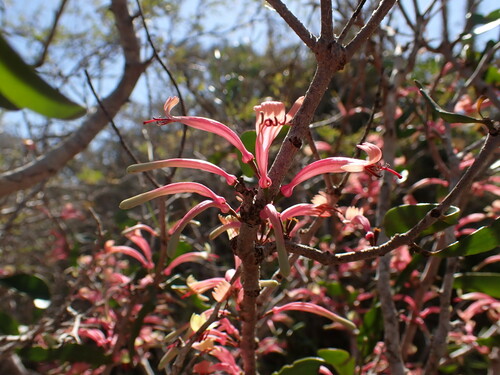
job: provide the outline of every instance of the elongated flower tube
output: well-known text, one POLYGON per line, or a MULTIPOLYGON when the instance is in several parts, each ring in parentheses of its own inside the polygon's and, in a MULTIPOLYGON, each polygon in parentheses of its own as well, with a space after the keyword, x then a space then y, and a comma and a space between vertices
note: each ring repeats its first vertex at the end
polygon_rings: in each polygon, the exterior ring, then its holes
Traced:
POLYGON ((303 101, 304 97, 300 97, 294 104, 289 112, 285 115, 285 107, 283 103, 276 101, 270 101, 264 102, 260 105, 253 107, 256 114, 256 122, 255 127, 257 136, 255 149, 256 155, 256 161, 259 173, 259 186, 262 188, 267 188, 271 186, 272 182, 268 176, 268 163, 269 151, 272 143, 284 125, 288 124, 293 118, 301 106, 303 101))
POLYGON ((294 187, 303 182, 311 178, 320 174, 330 173, 359 172, 365 171, 379 178, 381 170, 386 170, 400 178, 403 178, 400 174, 386 166, 379 164, 382 157, 382 151, 376 145, 366 142, 357 146, 368 154, 368 160, 364 160, 346 157, 331 157, 315 161, 305 167, 294 177, 290 183, 281 187, 281 191, 284 196, 288 197, 292 195, 294 187))
POLYGON ((355 330, 357 328, 355 324, 349 320, 338 315, 332 312, 321 306, 308 302, 292 302, 282 306, 271 308, 273 309, 265 314, 267 315, 271 313, 277 314, 285 311, 301 311, 311 313, 322 316, 335 322, 339 323, 345 327, 351 330, 355 330))
POLYGON ((228 207, 227 204, 221 205, 218 203, 211 200, 206 200, 199 203, 188 211, 181 220, 178 221, 169 231, 170 236, 167 247, 167 257, 173 257, 177 248, 177 246, 182 231, 193 218, 202 212, 211 207, 217 207, 227 212, 228 207))
POLYGON ((151 248, 149 243, 142 235, 140 229, 135 229, 134 231, 128 232, 125 233, 125 236, 136 245, 141 249, 148 263, 153 264, 152 259, 152 253, 151 248))
MULTIPOLYGON (((310 164, 305 167, 294 177, 290 183, 281 187, 281 191, 284 196, 287 197, 291 196, 295 187, 299 184, 311 178, 321 174, 330 173, 342 173, 346 172, 342 167, 348 164, 358 160, 356 159, 344 157, 330 157, 324 159, 318 160, 310 164)), ((364 162, 360 159, 359 162, 364 162)))
POLYGON ((181 255, 172 260, 163 272, 167 277, 171 274, 173 269, 181 264, 189 262, 198 262, 210 259, 216 258, 216 256, 205 251, 201 252, 189 252, 181 255))
POLYGON ((114 246, 114 241, 110 240, 105 243, 104 249, 105 248, 106 253, 121 253, 132 257, 138 261, 147 269, 153 268, 154 264, 149 260, 142 254, 137 250, 131 247, 127 246, 114 246))
POLYGON ((254 159, 254 155, 246 149, 241 140, 235 132, 225 125, 214 120, 202 117, 190 116, 175 116, 171 115, 171 111, 175 105, 177 105, 179 101, 179 97, 169 97, 164 104, 164 109, 166 118, 156 118, 144 122, 144 124, 155 122, 159 125, 165 125, 170 123, 179 122, 191 127, 216 134, 224 138, 237 148, 242 154, 242 158, 243 162, 248 163, 254 159))
POLYGON ((275 236, 276 246, 280 271, 283 277, 288 277, 290 273, 290 265, 288 259, 288 254, 286 250, 283 231, 282 222, 280 215, 272 204, 267 204, 261 212, 260 215, 262 219, 268 219, 273 227, 275 236))
POLYGON ((217 195, 210 189, 204 185, 194 182, 179 182, 177 183, 173 183, 135 196, 122 201, 119 206, 122 209, 129 209, 146 202, 158 197, 168 195, 182 193, 196 193, 210 198, 220 206, 222 212, 227 213, 229 210, 229 206, 227 206, 226 201, 223 197, 217 195))
POLYGON ((297 204, 287 208, 283 211, 280 215, 283 222, 291 218, 298 216, 313 216, 328 217, 332 215, 329 212, 323 208, 313 204, 307 203, 300 203, 302 204, 297 204))
POLYGON ((205 171, 219 175, 223 177, 228 185, 234 185, 237 181, 237 177, 228 173, 216 165, 207 161, 197 159, 179 158, 170 159, 130 165, 127 169, 127 173, 135 173, 147 171, 155 169, 164 168, 175 167, 196 169, 205 171))

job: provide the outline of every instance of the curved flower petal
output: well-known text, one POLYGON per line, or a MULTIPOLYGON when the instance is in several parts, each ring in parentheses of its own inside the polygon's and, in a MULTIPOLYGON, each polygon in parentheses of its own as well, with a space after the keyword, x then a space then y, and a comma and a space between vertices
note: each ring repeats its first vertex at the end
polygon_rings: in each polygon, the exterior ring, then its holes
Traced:
POLYGON ((191 252, 183 254, 177 257, 170 262, 163 272, 166 276, 170 275, 173 269, 181 264, 188 262, 197 262, 209 259, 212 259, 216 257, 215 255, 204 251, 202 252, 191 252))
POLYGON ((127 169, 127 173, 136 173, 155 169, 172 167, 189 168, 201 170, 220 175, 220 176, 224 177, 228 185, 234 185, 237 181, 237 177, 228 173, 216 165, 207 161, 197 159, 181 158, 170 159, 130 165, 127 169))
POLYGON ((328 173, 342 173, 346 171, 342 168, 347 164, 354 163, 365 162, 362 160, 344 157, 331 157, 319 160, 318 160, 306 166, 294 177, 290 183, 281 187, 281 191, 284 196, 288 197, 292 195, 294 187, 303 182, 317 175, 328 173))
POLYGON ((295 101, 290 110, 287 114, 286 117, 286 123, 288 124, 295 116, 298 111, 301 107, 303 103, 305 96, 301 96, 295 101))
POLYGON ((122 209, 129 209, 158 197, 168 195, 180 193, 196 193, 210 198, 220 206, 222 212, 228 213, 229 209, 224 198, 215 194, 214 192, 204 185, 194 182, 180 182, 178 183, 173 183, 135 196, 122 201, 119 206, 122 209))
POLYGON ((144 230, 148 232, 152 235, 158 237, 159 235, 154 229, 147 225, 145 224, 139 223, 131 227, 129 227, 122 231, 122 235, 126 235, 131 232, 133 232, 138 229, 140 230, 144 230))
POLYGON ((142 236, 141 232, 137 228, 137 230, 133 232, 129 232, 129 233, 125 235, 126 237, 141 249, 148 263, 152 263, 152 253, 150 245, 148 241, 142 236))
MULTIPOLYGON (((178 221, 169 231, 170 236, 167 247, 167 257, 173 257, 177 248, 177 245, 179 241, 180 235, 183 230, 192 219, 199 214, 207 209, 211 207, 215 207, 222 208, 218 203, 211 200, 206 200, 199 203, 188 211, 181 220, 178 221)), ((227 208, 227 204, 225 207, 227 208)))
POLYGON ((380 177, 379 171, 386 170, 400 178, 403 178, 400 174, 386 166, 380 165, 380 160, 382 156, 382 151, 375 145, 364 141, 363 144, 356 146, 366 152, 368 156, 368 160, 364 160, 346 157, 332 157, 318 160, 306 166, 299 172, 289 184, 281 187, 281 191, 284 196, 288 197, 292 194, 294 187, 300 183, 317 175, 327 173, 358 172, 365 171, 375 176, 380 177))
POLYGON ((281 306, 272 308, 272 310, 265 314, 272 313, 276 314, 285 311, 302 311, 311 313, 322 316, 333 321, 341 324, 348 329, 355 330, 356 326, 353 322, 334 313, 321 306, 317 305, 313 303, 305 302, 292 302, 281 306))
POLYGON ((274 101, 268 101, 264 102, 260 105, 253 107, 256 114, 256 123, 255 125, 257 137, 255 150, 256 154, 256 161, 259 173, 259 186, 262 188, 268 188, 272 183, 267 173, 268 169, 268 165, 269 151, 272 143, 284 125, 290 122, 302 104, 303 96, 296 101, 288 114, 285 114, 285 107, 282 102, 274 101))
POLYGON ((282 223, 280 215, 272 204, 267 204, 261 212, 261 217, 265 219, 269 219, 273 227, 275 236, 276 246, 277 251, 278 255, 278 260, 281 274, 286 278, 290 273, 290 265, 288 259, 288 253, 286 250, 283 231, 282 223))
POLYGON ((127 246, 114 246, 114 241, 110 240, 105 243, 105 251, 108 253, 122 253, 131 257, 132 257, 138 261, 147 269, 153 268, 153 262, 149 261, 137 250, 131 247, 127 246))
POLYGON ((281 218, 283 222, 293 217, 300 216, 315 216, 328 217, 332 215, 326 210, 313 204, 305 203, 300 203, 302 204, 297 204, 287 208, 280 214, 281 218))
POLYGON ((191 127, 216 134, 224 138, 236 147, 242 154, 242 158, 243 162, 247 163, 254 159, 254 155, 246 149, 241 140, 235 132, 225 125, 214 120, 202 117, 190 116, 174 116, 170 113, 173 108, 179 101, 179 97, 169 97, 166 101, 164 107, 166 118, 154 119, 143 122, 146 123, 156 122, 160 125, 163 125, 175 122, 179 122, 191 127))
POLYGON ((368 142, 365 142, 357 146, 358 148, 366 152, 368 157, 367 159, 367 163, 369 164, 373 164, 377 163, 381 160, 382 156, 382 152, 380 148, 377 146, 373 144, 368 142))

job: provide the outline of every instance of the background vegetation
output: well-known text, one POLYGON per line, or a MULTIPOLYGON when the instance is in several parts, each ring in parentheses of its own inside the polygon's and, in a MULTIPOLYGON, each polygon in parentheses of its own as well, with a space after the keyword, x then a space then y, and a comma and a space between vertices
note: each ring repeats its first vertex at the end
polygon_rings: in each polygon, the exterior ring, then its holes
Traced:
MULTIPOLYGON (((188 288, 190 274, 200 281, 218 277, 232 278, 226 271, 235 269, 234 242, 224 234, 212 240, 209 233, 220 224, 216 211, 206 211, 184 230, 176 254, 204 253, 207 259, 187 262, 165 273, 160 254, 166 231, 200 200, 185 193, 129 210, 119 210, 120 201, 153 188, 148 176, 125 173, 130 164, 182 156, 207 160, 239 176, 245 175, 245 185, 257 187, 255 176, 239 160, 236 150, 218 136, 175 123, 167 126, 141 125, 145 120, 163 116, 162 106, 169 95, 183 98, 175 114, 209 117, 230 126, 249 146, 256 119, 253 107, 268 99, 282 101, 288 108, 311 87, 316 70, 328 62, 294 33, 277 8, 278 1, 154 1, 91 1, 29 2, 3 0, 0 10, 1 35, 27 65, 17 64, 12 75, 27 78, 26 92, 20 82, 0 79, 0 114, 0 368, 11 374, 59 374, 252 373, 244 358, 241 310, 238 288, 233 279, 233 294, 221 305, 209 291, 198 294, 188 288), (193 317, 218 307, 229 314, 217 316, 219 323, 197 336, 193 317), (112 246, 152 250, 152 270, 112 246), (158 233, 132 231, 121 232, 142 222, 158 233), (45 96, 55 102, 55 112, 45 113, 50 104, 35 106, 45 96), (64 97, 46 90, 37 78, 59 91, 64 97)), ((426 373, 496 374, 500 372, 499 328, 499 199, 498 126, 500 82, 498 28, 500 12, 491 1, 406 1, 398 2, 373 32, 349 50, 345 66, 333 75, 306 125, 310 131, 285 178, 285 184, 303 167, 319 157, 352 156, 361 140, 379 145, 387 162, 404 177, 396 181, 388 172, 381 180, 367 173, 319 177, 297 187, 292 197, 274 201, 281 210, 293 204, 311 201, 321 190, 335 197, 331 218, 301 219, 302 237, 289 252, 303 252, 294 264, 291 276, 257 302, 256 371, 262 374, 325 374, 426 373), (299 311, 264 313, 294 301, 312 302, 354 322, 355 332, 338 323, 324 330, 329 320, 299 311), (412 230, 453 192, 452 210, 461 210, 437 230, 412 230), (376 251, 349 263, 311 256, 309 246, 335 255, 372 249, 376 251), (365 228, 346 216, 349 206, 359 207, 379 241, 371 243, 365 228), (400 233, 416 233, 384 255, 383 246, 400 233), (384 214, 390 208, 421 203, 435 204, 403 213, 384 214), (457 190, 452 190, 472 165, 473 172, 457 190), (423 84, 423 96, 414 80, 423 84), (458 239, 460 247, 448 247, 458 239)), ((333 33, 346 46, 370 20, 377 6, 391 1, 296 1, 285 4, 312 34, 325 36, 322 24, 326 2, 333 7, 333 33)), ((201 172, 185 169, 164 169, 149 173, 161 185, 184 180, 204 183, 238 208, 234 189, 201 172)), ((273 234, 269 231, 265 259, 261 264, 260 279, 277 279, 273 234)), ((270 164, 288 138, 283 130, 271 150, 270 164)), ((13 55, 4 48, 0 61, 7 67, 13 55)))

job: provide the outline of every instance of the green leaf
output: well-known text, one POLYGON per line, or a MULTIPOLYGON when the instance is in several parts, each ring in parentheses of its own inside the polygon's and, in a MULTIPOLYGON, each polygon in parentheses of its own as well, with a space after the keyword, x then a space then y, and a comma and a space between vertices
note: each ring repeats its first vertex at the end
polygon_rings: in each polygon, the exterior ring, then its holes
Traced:
POLYGON ((89 363, 96 367, 104 364, 108 364, 112 362, 111 357, 105 354, 103 349, 93 344, 67 344, 60 347, 56 348, 29 347, 21 349, 18 353, 22 358, 28 361, 39 362, 55 361, 70 362, 84 362, 89 363))
POLYGON ((480 345, 488 346, 489 348, 500 347, 500 335, 493 335, 493 336, 485 338, 477 338, 476 342, 480 345))
POLYGON ((450 123, 483 123, 482 119, 478 119, 464 115, 446 111, 439 106, 427 93, 424 89, 420 82, 416 81, 415 82, 418 87, 420 92, 429 105, 436 115, 437 115, 444 120, 450 123))
POLYGON ((0 311, 0 332, 1 334, 10 335, 18 335, 19 333, 19 322, 7 314, 2 311, 0 311))
POLYGON ((10 103, 5 106, 11 110, 13 107, 30 109, 42 115, 49 117, 63 119, 71 119, 83 116, 87 112, 84 108, 71 101, 49 85, 39 77, 33 68, 26 64, 18 54, 11 47, 4 38, 0 35, 0 79, 0 95, 10 103))
POLYGON ((327 363, 331 364, 339 375, 353 375, 355 368, 355 360, 351 357, 349 352, 341 349, 331 348, 333 349, 322 349, 318 350, 318 355, 323 358, 327 361, 327 363))
POLYGON ((485 78, 485 82, 491 85, 496 85, 500 84, 500 69, 494 66, 490 66, 486 71, 485 78))
MULTIPOLYGON (((398 233, 403 233, 408 231, 414 226, 431 210, 439 206, 438 204, 424 203, 414 205, 403 205, 392 208, 386 214, 384 218, 384 229, 388 237, 390 237, 398 233)), ((452 206, 435 223, 421 233, 421 235, 429 235, 445 229, 448 227, 457 223, 460 212, 459 208, 452 206)))
POLYGON ((313 357, 307 357, 295 361, 290 365, 286 365, 281 368, 278 372, 274 372, 273 375, 293 375, 316 374, 320 366, 326 364, 326 361, 321 358, 313 357))
POLYGON ((383 336, 383 321, 380 303, 373 303, 373 305, 367 313, 363 317, 362 323, 359 327, 359 333, 356 337, 361 356, 364 357, 371 355, 376 344, 383 336))
POLYGON ((0 278, 0 284, 4 285, 11 288, 15 289, 20 292, 24 293, 34 299, 50 300, 50 292, 48 287, 44 280, 39 277, 34 275, 24 274, 16 274, 14 275, 0 278))
POLYGON ((500 246, 500 218, 498 218, 488 226, 484 226, 467 236, 439 251, 437 255, 441 257, 464 256, 468 256, 478 254, 492 250, 499 246, 500 246))
POLYGON ((487 294, 495 298, 500 298, 500 273, 492 273, 470 272, 471 273, 456 274, 454 282, 454 288, 463 290, 469 292, 479 292, 487 294))
MULTIPOLYGON (((255 144, 257 135, 255 130, 250 131, 246 131, 241 134, 240 138, 246 149, 255 155, 255 144)), ((254 171, 249 164, 243 163, 240 152, 238 154, 238 160, 243 174, 248 177, 252 177, 255 175, 254 171)))
POLYGON ((4 108, 8 110, 19 110, 20 108, 15 105, 6 98, 0 93, 0 108, 4 108))

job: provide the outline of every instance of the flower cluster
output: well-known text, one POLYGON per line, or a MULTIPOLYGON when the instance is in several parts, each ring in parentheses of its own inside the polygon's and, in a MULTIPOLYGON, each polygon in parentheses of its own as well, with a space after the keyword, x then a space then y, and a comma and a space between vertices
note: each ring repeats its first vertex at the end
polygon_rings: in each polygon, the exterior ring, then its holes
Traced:
MULTIPOLYGON (((208 118, 192 116, 176 116, 170 113, 179 100, 177 97, 169 97, 164 106, 166 118, 155 118, 145 122, 163 125, 179 122, 191 127, 216 134, 222 137, 238 149, 242 156, 242 161, 251 165, 257 174, 259 188, 268 189, 274 183, 268 175, 269 153, 272 144, 284 125, 291 125, 293 118, 302 105, 303 97, 299 98, 293 105, 290 111, 286 113, 284 104, 276 101, 267 101, 254 107, 256 117, 255 130, 256 134, 255 155, 248 151, 238 135, 226 125, 208 118)), ((238 211, 231 207, 224 197, 218 195, 204 185, 194 182, 177 182, 146 192, 125 200, 120 204, 120 208, 128 209, 158 197, 178 193, 196 193, 208 198, 195 206, 169 231, 170 235, 167 254, 172 257, 175 252, 182 231, 193 218, 208 208, 215 207, 225 214, 229 213, 233 218, 227 228, 237 229, 239 220, 238 211)), ((352 172, 366 172, 379 178, 381 171, 386 170, 401 178, 399 174, 381 163, 382 152, 376 145, 366 142, 357 146, 367 154, 367 160, 345 157, 330 157, 313 162, 302 169, 288 184, 281 186, 281 194, 286 197, 291 196, 295 187, 299 184, 320 174, 352 172)), ((280 213, 271 201, 261 210, 260 217, 274 233, 280 270, 284 277, 289 276, 288 254, 285 247, 285 235, 283 223, 296 216, 325 216, 330 214, 317 205, 305 203, 293 206, 280 213)), ((128 168, 128 172, 134 173, 167 167, 191 168, 219 175, 224 178, 229 187, 238 185, 238 178, 218 166, 203 160, 183 158, 176 158, 133 165, 128 168)), ((362 220, 362 226, 368 233, 370 228, 368 220, 361 214, 353 222, 362 220)))

